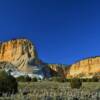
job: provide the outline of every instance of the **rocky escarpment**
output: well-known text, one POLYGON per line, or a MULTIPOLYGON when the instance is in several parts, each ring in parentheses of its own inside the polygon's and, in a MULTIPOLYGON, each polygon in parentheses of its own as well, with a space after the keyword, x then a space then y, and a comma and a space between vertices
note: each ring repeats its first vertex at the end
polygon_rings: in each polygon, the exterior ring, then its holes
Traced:
POLYGON ((36 53, 36 48, 34 46, 29 40, 25 39, 15 39, 17 40, 13 40, 6 42, 0 43, 0 62, 3 62, 4 61, 12 63, 15 67, 16 65, 16 68, 23 71, 27 71, 29 70, 28 63, 28 62, 33 60, 34 59, 38 59, 37 52, 36 53))
POLYGON ((65 73, 66 74, 69 67, 69 66, 62 64, 48 64, 48 65, 51 70, 52 77, 53 76, 58 76, 65 77, 65 73))
POLYGON ((70 66, 70 69, 68 73, 66 73, 66 76, 69 77, 94 77, 92 76, 98 73, 100 73, 100 56, 95 56, 97 57, 93 57, 85 59, 84 59, 75 63, 70 66))
POLYGON ((67 66, 68 65, 54 64, 49 64, 49 66, 53 71, 52 70, 53 75, 60 75, 66 78, 78 77, 85 78, 92 78, 94 76, 98 75, 99 78, 100 76, 100 58, 98 55, 97 57, 93 57, 81 60, 71 65, 67 66))

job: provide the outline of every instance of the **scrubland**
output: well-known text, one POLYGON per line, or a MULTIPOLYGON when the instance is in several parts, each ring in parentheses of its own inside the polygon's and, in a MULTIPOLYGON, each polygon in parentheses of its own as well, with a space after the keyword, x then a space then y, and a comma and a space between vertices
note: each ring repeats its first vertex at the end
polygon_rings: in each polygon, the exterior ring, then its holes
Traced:
POLYGON ((79 89, 72 89, 69 82, 62 82, 46 81, 41 81, 37 82, 19 82, 18 85, 19 87, 18 88, 19 92, 18 93, 14 95, 14 94, 10 96, 10 97, 5 94, 0 99, 1 100, 100 100, 100 82, 84 82, 82 83, 82 87, 79 89))

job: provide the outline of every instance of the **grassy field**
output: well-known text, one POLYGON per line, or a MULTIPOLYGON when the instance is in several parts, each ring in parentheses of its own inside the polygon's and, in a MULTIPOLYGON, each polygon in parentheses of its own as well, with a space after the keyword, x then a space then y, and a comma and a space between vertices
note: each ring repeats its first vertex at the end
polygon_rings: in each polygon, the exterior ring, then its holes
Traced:
POLYGON ((83 83, 81 88, 79 89, 71 89, 70 84, 67 82, 62 83, 58 82, 42 81, 40 82, 28 82, 24 83, 24 82, 19 83, 19 93, 15 95, 13 95, 10 97, 6 98, 6 96, 5 96, 2 98, 0 99, 5 100, 9 98, 9 100, 100 100, 100 82, 85 82, 83 83))

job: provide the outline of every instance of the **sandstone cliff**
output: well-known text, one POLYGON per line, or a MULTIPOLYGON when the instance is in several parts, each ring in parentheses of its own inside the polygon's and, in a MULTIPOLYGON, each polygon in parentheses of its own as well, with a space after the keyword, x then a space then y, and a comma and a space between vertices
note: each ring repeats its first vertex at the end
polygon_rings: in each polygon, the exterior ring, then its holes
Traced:
POLYGON ((99 75, 100 78, 100 57, 99 56, 97 57, 93 57, 82 60, 79 61, 71 65, 67 66, 68 65, 54 64, 49 64, 49 66, 52 70, 53 75, 60 75, 67 78, 76 77, 91 78, 96 75, 99 75))
POLYGON ((29 69, 28 63, 33 60, 36 59, 38 59, 38 54, 37 56, 36 48, 34 46, 29 40, 25 39, 14 39, 16 40, 12 40, 7 42, 0 43, 0 62, 4 62, 3 61, 12 63, 17 69, 24 71, 28 71, 29 69))
POLYGON ((70 67, 69 73, 66 74, 67 77, 91 77, 96 74, 99 73, 100 73, 100 58, 98 55, 97 57, 93 57, 89 58, 79 61, 74 64, 73 63, 70 67))

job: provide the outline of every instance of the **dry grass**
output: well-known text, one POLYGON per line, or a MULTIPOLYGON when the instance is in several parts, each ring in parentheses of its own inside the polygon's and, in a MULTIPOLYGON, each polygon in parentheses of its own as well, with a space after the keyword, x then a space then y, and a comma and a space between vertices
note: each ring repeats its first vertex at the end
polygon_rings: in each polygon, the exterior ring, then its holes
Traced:
POLYGON ((10 97, 7 98, 9 99, 6 99, 6 96, 2 97, 2 100, 96 100, 100 100, 100 82, 87 82, 83 83, 82 87, 79 89, 71 89, 70 84, 66 82, 65 83, 53 82, 47 81, 43 81, 41 82, 33 82, 23 83, 19 83, 19 93, 15 95, 13 95, 10 97), (29 93, 27 95, 23 95, 23 90, 24 92, 25 88, 27 88, 29 93), (79 99, 74 99, 77 98, 79 99))

